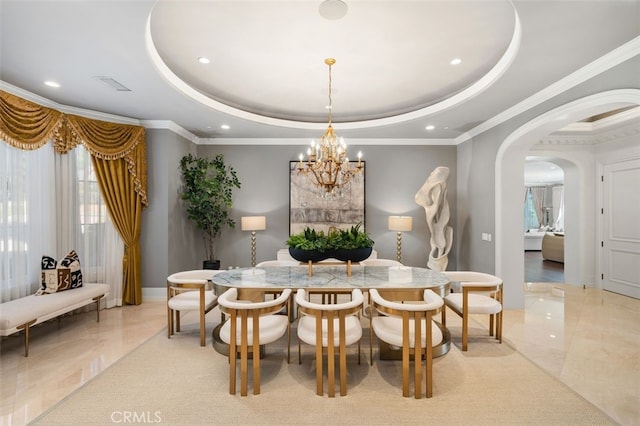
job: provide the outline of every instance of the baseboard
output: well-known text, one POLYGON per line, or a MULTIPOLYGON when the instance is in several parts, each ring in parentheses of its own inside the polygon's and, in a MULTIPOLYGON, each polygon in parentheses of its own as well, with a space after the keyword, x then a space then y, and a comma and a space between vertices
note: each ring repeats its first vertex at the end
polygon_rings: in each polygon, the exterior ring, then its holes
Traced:
POLYGON ((167 295, 166 288, 162 287, 142 287, 142 294, 143 300, 166 300, 167 295))

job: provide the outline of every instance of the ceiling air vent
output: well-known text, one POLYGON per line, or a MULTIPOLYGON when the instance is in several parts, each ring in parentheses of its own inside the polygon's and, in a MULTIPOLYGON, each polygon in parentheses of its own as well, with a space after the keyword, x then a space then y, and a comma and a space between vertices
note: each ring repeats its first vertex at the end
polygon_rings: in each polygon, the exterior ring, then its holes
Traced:
POLYGON ((128 88, 116 80, 110 77, 104 76, 96 76, 94 78, 100 81, 117 91, 130 91, 132 90, 128 88))

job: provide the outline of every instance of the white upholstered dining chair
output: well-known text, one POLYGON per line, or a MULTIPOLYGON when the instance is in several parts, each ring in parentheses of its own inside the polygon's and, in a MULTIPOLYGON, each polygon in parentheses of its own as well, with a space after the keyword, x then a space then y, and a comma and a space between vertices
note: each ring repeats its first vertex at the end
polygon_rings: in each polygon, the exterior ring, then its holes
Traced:
POLYGON ((215 274, 221 272, 217 270, 191 270, 174 273, 167 278, 167 335, 169 339, 176 332, 180 332, 180 322, 181 312, 190 311, 197 311, 199 315, 200 337, 200 346, 205 346, 206 342, 206 334, 205 315, 217 306, 217 297, 213 291, 211 279, 215 274))
POLYGON ((345 396, 347 392, 346 381, 346 347, 353 344, 358 343, 358 360, 360 364, 360 340, 362 336, 362 328, 358 314, 363 304, 364 298, 361 290, 357 289, 352 290, 350 300, 339 303, 315 303, 308 300, 307 290, 299 289, 294 297, 298 307, 299 316, 297 329, 298 339, 298 359, 301 364, 301 341, 314 346, 316 350, 316 391, 318 395, 323 395, 323 352, 326 347, 327 361, 328 393, 329 397, 335 397, 335 352, 338 351, 340 376, 340 395, 345 396))
POLYGON ((218 300, 221 311, 227 314, 228 318, 220 329, 220 339, 229 345, 229 362, 230 366, 229 385, 230 394, 236 394, 237 355, 240 355, 241 396, 247 396, 248 380, 248 361, 251 356, 253 367, 253 385, 254 395, 260 394, 260 346, 274 342, 279 339, 287 332, 288 337, 287 350, 287 363, 290 358, 290 322, 288 316, 277 314, 284 308, 290 308, 291 289, 286 289, 281 292, 278 297, 272 300, 252 302, 253 301, 238 300, 238 288, 230 288, 219 296, 218 300))
POLYGON ((443 305, 443 299, 431 290, 421 291, 423 300, 415 300, 419 297, 408 297, 411 293, 403 291, 369 289, 372 302, 371 325, 371 333, 375 333, 377 338, 391 345, 402 348, 402 362, 403 394, 404 398, 410 396, 410 360, 413 353, 414 365, 414 395, 416 399, 420 399, 422 395, 422 360, 424 355, 426 374, 426 398, 432 397, 432 383, 433 347, 439 344, 443 338, 440 328, 433 322, 433 317, 443 305))
POLYGON ((256 264, 256 267, 272 267, 293 266, 299 266, 300 262, 292 260, 269 260, 267 261, 263 261, 256 264))
POLYGON ((396 260, 390 259, 384 259, 381 258, 377 259, 367 259, 358 263, 363 266, 402 266, 404 265, 400 262, 396 260))
MULTIPOLYGON (((489 335, 493 336, 495 331, 495 338, 501 343, 502 339, 503 283, 501 278, 485 273, 469 271, 442 271, 451 281, 452 292, 444 297, 444 304, 462 318, 462 350, 467 352, 468 344, 469 316, 475 314, 489 315, 489 335)), ((446 309, 442 310, 442 323, 446 326, 446 309)))

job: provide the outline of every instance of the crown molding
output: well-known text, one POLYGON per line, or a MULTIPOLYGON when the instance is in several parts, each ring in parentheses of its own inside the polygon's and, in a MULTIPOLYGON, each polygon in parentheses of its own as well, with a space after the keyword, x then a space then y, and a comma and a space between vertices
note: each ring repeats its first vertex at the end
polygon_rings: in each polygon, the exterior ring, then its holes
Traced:
POLYGON ((27 91, 0 80, 0 89, 14 95, 48 108, 54 109, 68 115, 76 115, 101 121, 131 125, 141 125, 140 121, 133 118, 94 111, 63 105, 27 91))
MULTIPOLYGON (((552 134, 539 141, 535 146, 541 146, 562 145, 566 146, 573 145, 578 145, 591 146, 609 142, 637 135, 640 135, 640 122, 636 122, 631 124, 614 128, 595 134, 552 134)), ((621 124, 621 120, 616 122, 621 124)))
POLYGON ((168 130, 190 141, 195 144, 198 144, 201 139, 189 131, 180 126, 174 122, 170 120, 144 120, 140 123, 147 129, 159 129, 168 130))
POLYGON ((589 135, 550 135, 537 142, 533 147, 546 146, 574 146, 578 145, 587 146, 591 146, 594 144, 593 140, 593 136, 589 135))
POLYGON ((627 126, 623 126, 606 132, 599 133, 593 136, 594 145, 596 145, 638 135, 640 135, 640 122, 634 123, 627 126))

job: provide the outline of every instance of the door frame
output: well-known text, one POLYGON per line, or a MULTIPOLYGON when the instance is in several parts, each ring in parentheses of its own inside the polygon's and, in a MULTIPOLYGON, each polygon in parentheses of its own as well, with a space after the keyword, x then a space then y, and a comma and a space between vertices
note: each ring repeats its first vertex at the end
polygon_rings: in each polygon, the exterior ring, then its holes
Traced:
MULTIPOLYGON (((582 98, 553 109, 524 124, 509 135, 501 145, 497 154, 495 168, 495 271, 510 288, 505 293, 505 306, 516 309, 524 308, 524 288, 523 284, 524 270, 524 243, 520 232, 513 231, 523 229, 522 207, 513 203, 513 199, 520 199, 524 182, 524 160, 529 150, 535 143, 556 130, 569 124, 613 109, 631 105, 640 105, 640 89, 621 89, 599 93, 582 98)), ((582 265, 589 265, 589 254, 581 250, 577 261, 582 265)), ((595 266, 591 277, 579 277, 583 284, 593 284, 596 270, 595 266)), ((580 223, 579 229, 588 231, 585 223, 580 223)), ((587 247, 589 251, 596 253, 595 247, 587 247)), ((594 198, 597 190, 594 186, 594 198)))

